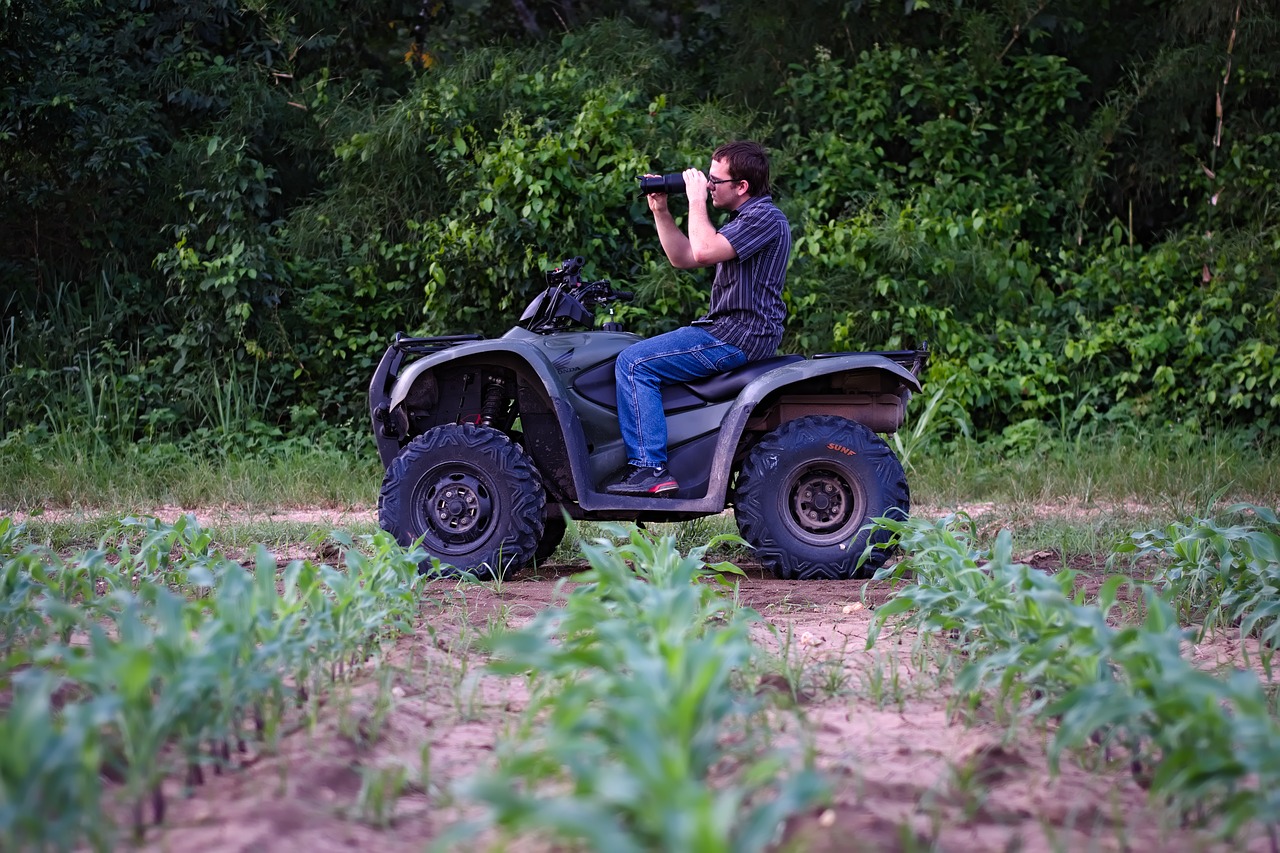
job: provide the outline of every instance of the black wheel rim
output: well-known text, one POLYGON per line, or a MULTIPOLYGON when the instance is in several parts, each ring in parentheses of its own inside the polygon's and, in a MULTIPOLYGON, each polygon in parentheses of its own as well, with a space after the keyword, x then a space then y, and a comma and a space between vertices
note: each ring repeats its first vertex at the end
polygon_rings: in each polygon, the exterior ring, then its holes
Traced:
POLYGON ((861 525, 865 506, 865 497, 858 480, 843 469, 824 460, 816 460, 797 467, 779 492, 780 514, 792 534, 802 540, 815 545, 829 545, 848 540, 853 536, 861 525))
POLYGON ((446 468, 434 469, 421 479, 414 493, 413 504, 419 528, 423 530, 428 544, 447 554, 469 553, 493 531, 495 489, 473 469, 455 464, 446 468))

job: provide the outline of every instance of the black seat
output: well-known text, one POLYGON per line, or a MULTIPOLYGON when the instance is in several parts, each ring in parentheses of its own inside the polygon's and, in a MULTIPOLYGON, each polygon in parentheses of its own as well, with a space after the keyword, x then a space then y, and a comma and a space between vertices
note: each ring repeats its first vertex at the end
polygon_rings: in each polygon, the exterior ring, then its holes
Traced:
POLYGON ((784 365, 804 360, 803 356, 791 354, 771 357, 751 362, 726 372, 692 382, 686 383, 686 387, 701 398, 709 402, 718 402, 733 399, 748 384, 757 377, 784 365))

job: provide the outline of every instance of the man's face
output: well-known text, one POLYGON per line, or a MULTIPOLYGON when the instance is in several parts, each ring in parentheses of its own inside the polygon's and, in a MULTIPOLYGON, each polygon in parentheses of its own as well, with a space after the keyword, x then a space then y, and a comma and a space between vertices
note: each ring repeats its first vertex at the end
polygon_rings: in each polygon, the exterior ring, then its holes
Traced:
POLYGON ((708 171, 708 188, 713 207, 720 208, 736 209, 741 203, 742 197, 739 191, 742 187, 744 182, 730 178, 729 164, 725 161, 714 158, 708 171))

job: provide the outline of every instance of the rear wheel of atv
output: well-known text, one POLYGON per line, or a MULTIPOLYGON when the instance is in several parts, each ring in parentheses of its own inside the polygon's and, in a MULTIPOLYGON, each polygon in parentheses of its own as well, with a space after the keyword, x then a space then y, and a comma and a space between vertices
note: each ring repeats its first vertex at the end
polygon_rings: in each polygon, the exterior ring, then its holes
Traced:
POLYGON ((483 578, 502 576, 533 558, 543 534, 543 510, 546 498, 540 474, 524 451, 499 430, 471 424, 437 426, 411 441, 386 470, 379 501, 379 524, 406 547, 422 536, 422 547, 443 563, 483 578))
POLYGON ((887 549, 874 546, 864 563, 857 564, 868 544, 883 545, 891 535, 886 531, 870 531, 869 520, 883 516, 905 518, 909 509, 909 492, 903 468, 885 441, 864 425, 835 416, 810 416, 787 422, 763 438, 750 452, 739 473, 736 492, 735 513, 741 535, 756 549, 754 554, 781 579, 869 577, 888 557, 887 549))

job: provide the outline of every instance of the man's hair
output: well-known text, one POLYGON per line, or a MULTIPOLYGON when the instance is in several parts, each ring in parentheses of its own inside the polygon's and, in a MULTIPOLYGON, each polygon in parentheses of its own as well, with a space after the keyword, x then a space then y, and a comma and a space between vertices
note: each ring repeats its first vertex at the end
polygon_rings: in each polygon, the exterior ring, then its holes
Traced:
POLYGON ((748 194, 753 197, 767 195, 771 192, 768 155, 766 149, 758 143, 744 140, 725 143, 716 148, 712 155, 713 159, 727 162, 729 169, 729 176, 735 180, 744 180, 748 182, 748 194))

